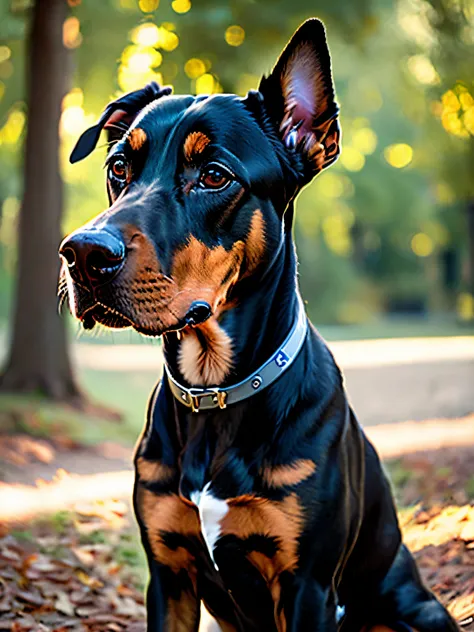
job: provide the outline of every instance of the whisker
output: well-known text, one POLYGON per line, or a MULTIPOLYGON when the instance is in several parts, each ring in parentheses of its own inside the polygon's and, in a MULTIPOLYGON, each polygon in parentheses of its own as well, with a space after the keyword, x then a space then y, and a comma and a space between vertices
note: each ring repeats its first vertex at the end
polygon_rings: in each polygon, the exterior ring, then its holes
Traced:
POLYGON ((129 127, 126 123, 116 122, 107 125, 107 129, 113 128, 124 132, 128 131, 129 127))

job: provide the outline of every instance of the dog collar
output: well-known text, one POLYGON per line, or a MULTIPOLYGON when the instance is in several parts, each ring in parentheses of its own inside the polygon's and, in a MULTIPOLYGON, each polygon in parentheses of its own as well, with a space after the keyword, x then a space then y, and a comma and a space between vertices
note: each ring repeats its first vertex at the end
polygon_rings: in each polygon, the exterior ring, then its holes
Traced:
POLYGON ((302 301, 298 293, 298 314, 292 329, 279 349, 260 367, 244 380, 234 385, 223 388, 218 387, 188 388, 180 384, 172 375, 166 361, 164 365, 166 374, 171 391, 174 396, 179 402, 192 409, 192 413, 219 408, 224 409, 228 406, 244 400, 267 387, 280 377, 290 366, 296 358, 304 342, 307 331, 307 319, 302 301))

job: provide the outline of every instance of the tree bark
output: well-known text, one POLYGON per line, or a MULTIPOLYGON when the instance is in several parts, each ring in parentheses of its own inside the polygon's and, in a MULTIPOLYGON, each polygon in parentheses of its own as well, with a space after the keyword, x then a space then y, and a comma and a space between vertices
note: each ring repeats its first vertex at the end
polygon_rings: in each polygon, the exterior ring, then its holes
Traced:
POLYGON ((19 237, 16 297, 11 347, 6 368, 0 379, 1 391, 41 394, 55 400, 81 401, 81 394, 74 377, 68 353, 65 322, 58 316, 56 294, 59 266, 57 251, 61 236, 61 218, 63 205, 62 182, 59 167, 59 123, 61 112, 61 102, 66 90, 68 55, 62 41, 62 28, 68 9, 66 0, 36 0, 33 10, 32 26, 29 39, 27 79, 28 93, 28 119, 24 171, 24 195, 19 221, 19 237))

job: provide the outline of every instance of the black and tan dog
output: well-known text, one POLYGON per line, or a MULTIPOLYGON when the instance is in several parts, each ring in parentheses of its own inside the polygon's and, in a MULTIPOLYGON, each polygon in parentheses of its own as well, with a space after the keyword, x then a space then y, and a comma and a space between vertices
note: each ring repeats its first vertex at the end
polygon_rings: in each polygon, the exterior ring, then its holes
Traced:
POLYGON ((270 75, 249 95, 175 96, 153 83, 108 105, 98 124, 83 134, 70 157, 74 163, 92 152, 104 127, 113 143, 107 158, 107 186, 111 207, 63 241, 61 253, 71 309, 87 329, 99 323, 112 327, 132 327, 143 334, 163 337, 166 373, 151 398, 147 424, 136 453, 135 508, 151 572, 147 598, 148 632, 198 630, 201 600, 225 631, 319 631, 416 630, 420 632, 448 632, 459 628, 420 580, 414 561, 402 542, 390 490, 373 447, 369 444, 349 407, 339 370, 324 342, 307 322, 298 293, 295 252, 292 238, 293 200, 303 186, 338 157, 340 136, 329 54, 321 21, 309 20, 296 32, 270 75))

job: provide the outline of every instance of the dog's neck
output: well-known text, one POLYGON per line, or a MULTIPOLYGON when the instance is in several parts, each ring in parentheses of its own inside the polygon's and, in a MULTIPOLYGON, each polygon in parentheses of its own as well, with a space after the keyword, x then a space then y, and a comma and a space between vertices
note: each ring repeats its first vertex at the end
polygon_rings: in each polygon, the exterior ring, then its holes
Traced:
POLYGON ((165 359, 172 373, 178 381, 190 386, 225 386, 236 383, 244 379, 271 357, 285 339, 294 324, 297 313, 296 256, 290 230, 285 235, 279 251, 270 265, 252 277, 242 281, 236 289, 235 297, 231 297, 234 307, 223 312, 219 320, 211 319, 198 328, 184 332, 179 336, 170 333, 164 340, 165 359))

